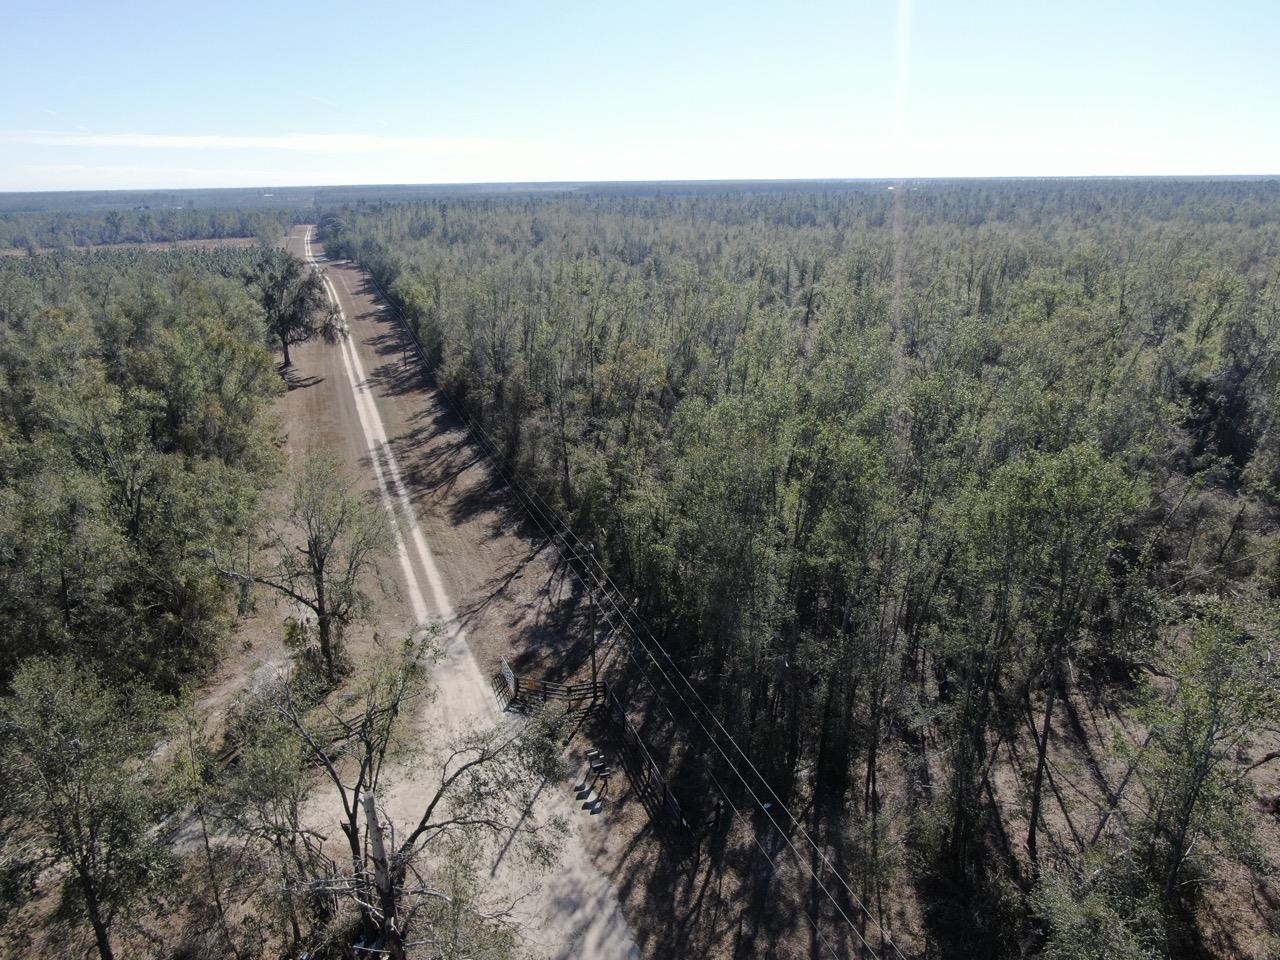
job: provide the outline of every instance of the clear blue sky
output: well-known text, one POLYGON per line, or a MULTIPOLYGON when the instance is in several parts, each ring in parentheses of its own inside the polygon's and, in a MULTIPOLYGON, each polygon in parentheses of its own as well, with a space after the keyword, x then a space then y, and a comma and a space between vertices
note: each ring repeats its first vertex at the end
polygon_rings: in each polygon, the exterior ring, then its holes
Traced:
POLYGON ((1280 0, 1177 2, 1006 0, 847 0, 841 3, 684 2, 515 4, 472 2, 218 3, 0 0, 5 40, 5 95, 0 100, 0 190, 523 180, 1280 173, 1280 0))

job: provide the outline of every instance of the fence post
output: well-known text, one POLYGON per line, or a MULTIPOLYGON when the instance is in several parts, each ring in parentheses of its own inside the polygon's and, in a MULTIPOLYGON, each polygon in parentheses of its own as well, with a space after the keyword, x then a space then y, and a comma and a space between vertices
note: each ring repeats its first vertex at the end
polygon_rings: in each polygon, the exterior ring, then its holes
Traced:
POLYGON ((507 685, 510 699, 513 700, 517 699, 518 691, 518 679, 514 672, 505 658, 501 658, 501 671, 507 685))

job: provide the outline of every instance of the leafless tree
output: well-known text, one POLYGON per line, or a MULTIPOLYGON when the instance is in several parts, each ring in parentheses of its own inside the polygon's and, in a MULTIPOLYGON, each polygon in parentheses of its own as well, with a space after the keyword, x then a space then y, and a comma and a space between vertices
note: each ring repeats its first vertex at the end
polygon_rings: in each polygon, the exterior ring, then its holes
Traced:
MULTIPOLYGON (((404 641, 397 649, 387 649, 350 693, 313 702, 297 684, 282 680, 275 695, 278 712, 312 761, 324 771, 339 801, 341 829, 348 843, 349 867, 311 878, 302 886, 348 900, 359 909, 362 927, 374 935, 390 958, 401 960, 410 939, 426 950, 443 945, 448 935, 436 928, 441 915, 463 913, 475 937, 502 942, 501 927, 510 922, 516 901, 489 908, 475 906, 477 894, 449 850, 455 841, 480 835, 517 842, 525 855, 545 862, 551 858, 564 824, 535 814, 534 799, 546 780, 559 774, 560 754, 554 721, 504 719, 490 728, 474 730, 450 741, 434 787, 415 820, 400 828, 377 804, 387 758, 397 745, 403 717, 427 698, 427 674, 435 649, 431 638, 404 641)), ((449 928, 459 929, 455 916, 449 928)))

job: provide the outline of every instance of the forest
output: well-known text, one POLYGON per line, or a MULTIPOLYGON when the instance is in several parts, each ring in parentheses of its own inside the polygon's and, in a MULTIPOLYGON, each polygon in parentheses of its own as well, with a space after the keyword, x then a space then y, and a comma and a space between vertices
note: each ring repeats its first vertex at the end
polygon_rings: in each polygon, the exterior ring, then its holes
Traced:
POLYGON ((0 213, 0 251, 33 255, 42 252, 125 244, 155 244, 198 239, 251 238, 274 243, 292 221, 291 215, 281 210, 240 210, 220 208, 203 209, 184 205, 152 207, 145 205, 136 208, 75 211, 0 213))
POLYGON ((431 630, 347 652, 344 637, 368 613, 389 535, 384 512, 372 506, 332 455, 317 449, 288 465, 276 406, 289 385, 289 346, 337 335, 319 273, 276 245, 153 251, 123 249, 0 259, 0 680, 0 764, 9 800, 0 816, 0 954, 48 956, 342 957, 374 935, 400 959, 410 931, 438 945, 414 955, 512 957, 517 943, 502 909, 475 907, 474 865, 457 854, 465 834, 497 834, 533 859, 548 857, 558 831, 527 809, 536 786, 559 771, 549 725, 460 732, 440 785, 399 833, 374 810, 386 759, 396 754, 410 706, 425 703, 436 644, 431 630), (298 612, 285 620, 288 661, 277 664, 241 631, 246 618, 278 596, 298 612), (245 668, 221 703, 212 702, 207 681, 235 656, 245 668), (348 858, 322 844, 314 826, 338 816, 348 858), (442 813, 457 796, 469 798, 472 820, 442 813))
POLYGON ((224 249, 183 252, 117 252, 0 260, 0 509, 0 670, 8 680, 21 660, 38 655, 68 656, 94 664, 119 681, 141 678, 157 689, 174 693, 210 666, 227 620, 215 571, 197 554, 200 545, 244 535, 262 490, 279 469, 270 406, 280 383, 267 349, 262 314, 238 275, 260 257, 257 251, 224 249))
MULTIPOLYGON (((573 193, 320 205, 320 234, 331 254, 360 260, 418 334, 440 386, 490 436, 505 464, 589 544, 642 620, 775 790, 844 865, 870 912, 916 955, 1088 957, 1262 956, 1275 949, 1274 874, 1280 850, 1276 736, 1280 366, 1280 184, 1273 180, 1062 180, 873 183, 801 190, 581 190, 573 193)), ((724 778, 713 750, 675 718, 653 738, 689 744, 671 752, 672 780, 696 797, 724 778)), ((624 659, 614 682, 640 687, 624 659)))
MULTIPOLYGON (((359 261, 420 342, 432 379, 510 481, 559 520, 607 581, 589 610, 620 609, 632 632, 611 645, 603 670, 691 820, 732 808, 747 833, 655 826, 644 836, 683 870, 720 861, 759 918, 757 946, 738 938, 736 956, 1154 958, 1267 957, 1280 948, 1280 728, 1280 622, 1280 181, 1152 179, 578 185, 568 189, 319 189, 309 195, 328 257, 359 261), (758 862, 805 838, 844 885, 831 896, 815 874, 758 869, 758 862), (703 845, 742 846, 743 857, 703 858, 703 845), (680 688, 647 672, 656 651, 680 688)), ((294 375, 302 344, 335 346, 363 322, 333 307, 320 272, 278 244, 300 210, 204 205, 192 210, 39 209, 0 214, 0 237, 31 255, 0 257, 0 761, 10 801, 0 813, 0 954, 41 956, 513 958, 531 950, 476 850, 505 843, 529 870, 553 863, 567 828, 535 804, 549 783, 566 783, 564 716, 451 732, 435 767, 418 727, 447 638, 434 626, 403 637, 376 629, 400 535, 338 454, 286 436, 279 411, 309 380, 294 375), (186 231, 202 239, 257 233, 271 243, 160 250, 113 246, 186 231), (429 769, 429 788, 390 809, 406 756, 429 769), (209 694, 227 672, 236 694, 209 694)), ((578 644, 559 676, 590 678, 585 646, 578 644)), ((687 952, 731 954, 685 930, 687 952)), ((687 892, 674 886, 656 895, 676 915, 687 892)))
POLYGON ((290 225, 311 219, 318 204, 346 202, 381 202, 450 197, 478 193, 510 192, 525 193, 535 189, 563 191, 570 185, 558 184, 539 188, 526 184, 506 185, 390 185, 152 190, 68 191, 45 193, 0 193, 0 254, 29 254, 123 244, 166 244, 178 241, 252 238, 275 244, 290 225))

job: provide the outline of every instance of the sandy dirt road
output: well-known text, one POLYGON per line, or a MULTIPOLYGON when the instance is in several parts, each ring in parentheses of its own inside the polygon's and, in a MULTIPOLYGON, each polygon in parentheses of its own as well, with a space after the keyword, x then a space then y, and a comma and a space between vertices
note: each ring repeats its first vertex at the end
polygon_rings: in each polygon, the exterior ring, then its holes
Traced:
MULTIPOLYGON (((385 572, 395 580, 395 593, 381 598, 372 628, 387 636, 403 635, 434 619, 444 626, 444 658, 434 671, 436 697, 416 720, 421 755, 406 759, 405 770, 440 746, 448 734, 474 724, 505 722, 486 678, 497 658, 541 640, 554 647, 563 611, 564 585, 550 558, 518 532, 518 522, 483 461, 404 345, 396 322, 386 313, 361 270, 352 264, 326 261, 307 227, 297 227, 287 239, 288 249, 324 268, 329 295, 340 306, 350 334, 337 345, 312 342, 296 349, 282 410, 290 460, 315 447, 334 451, 383 504, 393 522, 395 541, 385 572)), ((500 888, 532 890, 524 912, 532 948, 548 957, 631 958, 640 956, 608 879, 586 851, 599 848, 608 819, 584 812, 569 784, 548 783, 540 796, 550 812, 563 816, 571 828, 558 863, 541 876, 495 851, 485 865, 500 888)), ((405 772, 385 801, 390 812, 409 811, 426 785, 405 772)))

